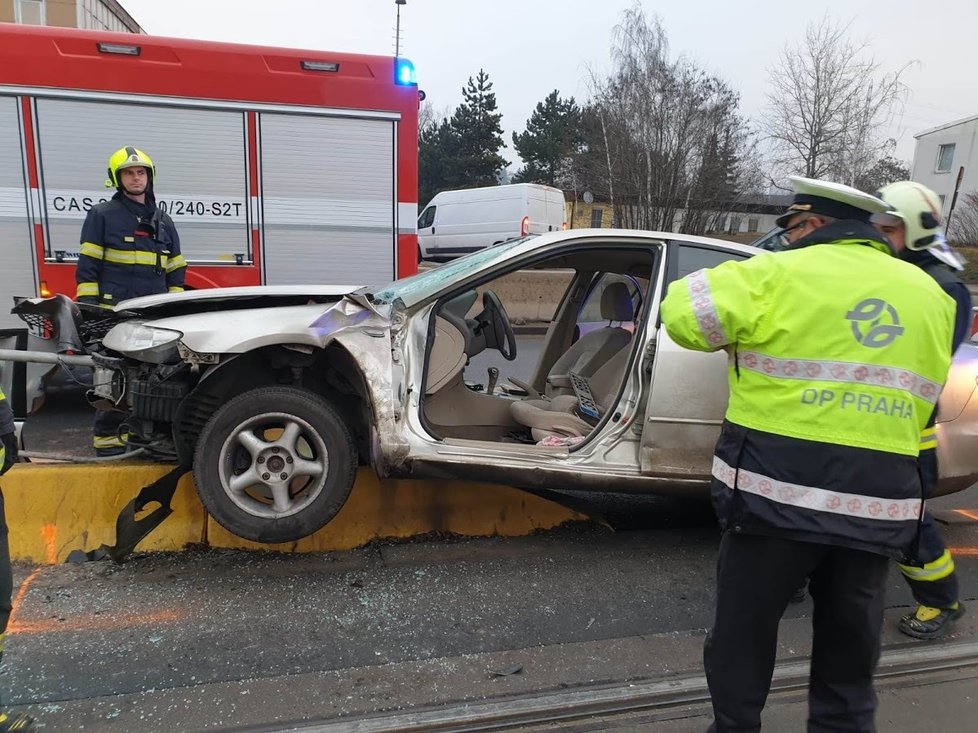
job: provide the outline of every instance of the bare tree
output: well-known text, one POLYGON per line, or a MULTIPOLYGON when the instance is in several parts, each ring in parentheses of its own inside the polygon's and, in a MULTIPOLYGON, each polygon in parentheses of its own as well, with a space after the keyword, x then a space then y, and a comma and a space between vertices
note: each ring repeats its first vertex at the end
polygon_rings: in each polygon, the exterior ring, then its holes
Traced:
POLYGON ((911 179, 911 170, 908 163, 893 157, 892 153, 895 149, 895 140, 890 140, 886 150, 877 160, 872 167, 862 173, 851 185, 865 192, 874 193, 890 183, 911 179))
POLYGON ((666 32, 658 18, 646 16, 638 2, 624 12, 621 23, 617 26, 612 47, 613 71, 605 78, 591 77, 592 99, 585 111, 585 126, 593 119, 591 130, 585 129, 585 158, 591 162, 592 180, 601 179, 619 225, 633 228, 701 232, 706 228, 710 211, 735 199, 742 180, 741 161, 751 158, 751 136, 746 121, 738 114, 739 96, 721 79, 709 73, 685 57, 670 58, 666 32))
POLYGON ((972 191, 962 195, 954 211, 947 236, 952 244, 978 246, 978 191, 972 191))
POLYGON ((418 118, 418 126, 419 136, 423 134, 430 128, 440 121, 432 103, 428 101, 423 101, 420 107, 418 118))
POLYGON ((848 36, 848 28, 825 16, 821 22, 807 26, 804 41, 799 46, 785 48, 777 65, 769 70, 770 91, 764 129, 772 144, 775 164, 781 173, 796 173, 815 178, 831 178, 851 184, 875 165, 887 149, 887 141, 882 139, 881 131, 890 120, 895 106, 905 98, 906 88, 900 79, 906 66, 894 73, 882 73, 880 66, 869 54, 867 44, 853 42, 848 36))
POLYGON ((432 128, 451 117, 451 106, 446 106, 440 109, 436 109, 430 101, 423 101, 419 109, 418 124, 419 137, 432 128))

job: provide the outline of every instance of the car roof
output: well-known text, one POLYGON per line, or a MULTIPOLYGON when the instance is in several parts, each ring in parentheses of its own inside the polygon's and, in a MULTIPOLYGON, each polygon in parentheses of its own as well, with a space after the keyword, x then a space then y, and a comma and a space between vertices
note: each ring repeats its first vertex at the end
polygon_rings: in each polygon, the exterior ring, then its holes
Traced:
POLYGON ((498 266, 505 265, 506 261, 570 241, 586 244, 593 240, 597 245, 626 241, 632 243, 645 241, 650 244, 682 243, 707 246, 751 256, 765 251, 734 242, 705 237, 656 231, 606 228, 602 229, 572 229, 545 233, 493 246, 425 272, 375 288, 368 288, 370 297, 378 302, 392 302, 399 299, 408 308, 427 299, 455 281, 462 280, 481 272, 487 272, 498 266))
POLYGON ((623 237, 647 239, 658 242, 678 242, 707 245, 727 249, 749 255, 754 255, 764 251, 758 248, 732 241, 710 237, 687 234, 645 230, 596 228, 594 229, 572 229, 555 232, 543 233, 534 238, 535 243, 540 245, 561 241, 565 239, 607 239, 611 237, 623 237))

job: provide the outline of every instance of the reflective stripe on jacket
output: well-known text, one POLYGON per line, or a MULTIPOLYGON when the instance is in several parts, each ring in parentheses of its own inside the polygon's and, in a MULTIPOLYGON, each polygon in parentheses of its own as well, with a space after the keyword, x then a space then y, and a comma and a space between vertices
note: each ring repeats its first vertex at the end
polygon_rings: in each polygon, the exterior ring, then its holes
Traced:
POLYGON ((76 273, 78 299, 110 306, 129 298, 162 293, 182 291, 187 264, 181 253, 179 237, 170 216, 152 206, 144 207, 122 200, 122 193, 117 193, 111 200, 93 207, 88 213, 81 234, 81 245, 76 273), (146 214, 141 222, 138 211, 146 214))
POLYGON ((671 285, 660 312, 669 335, 683 347, 711 351, 725 346, 733 355, 729 369, 730 399, 714 465, 714 496, 722 524, 746 531, 784 535, 901 556, 914 537, 922 499, 916 459, 923 431, 935 407, 950 364, 954 303, 921 269, 892 257, 871 226, 845 220, 821 228, 798 249, 762 255, 691 274, 671 285))

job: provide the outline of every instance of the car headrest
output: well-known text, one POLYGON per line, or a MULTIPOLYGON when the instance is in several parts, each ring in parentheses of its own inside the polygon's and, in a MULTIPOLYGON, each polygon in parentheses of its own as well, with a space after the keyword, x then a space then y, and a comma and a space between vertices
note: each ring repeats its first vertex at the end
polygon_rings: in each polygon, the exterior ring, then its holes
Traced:
POLYGON ((622 282, 612 282, 605 287, 601 299, 601 316, 603 320, 625 322, 631 322, 634 317, 632 298, 627 285, 622 282))

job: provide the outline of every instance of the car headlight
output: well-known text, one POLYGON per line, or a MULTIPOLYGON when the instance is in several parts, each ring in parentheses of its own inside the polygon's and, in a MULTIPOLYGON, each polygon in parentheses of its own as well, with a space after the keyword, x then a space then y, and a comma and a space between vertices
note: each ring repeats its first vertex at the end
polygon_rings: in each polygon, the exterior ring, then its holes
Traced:
POLYGON ((113 327, 102 340, 103 347, 141 361, 160 364, 177 354, 177 345, 183 334, 178 331, 156 327, 140 322, 128 321, 113 327))

